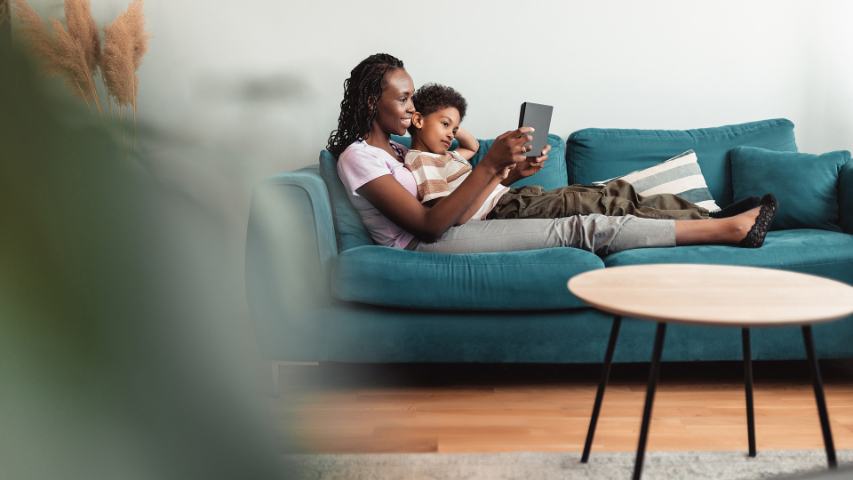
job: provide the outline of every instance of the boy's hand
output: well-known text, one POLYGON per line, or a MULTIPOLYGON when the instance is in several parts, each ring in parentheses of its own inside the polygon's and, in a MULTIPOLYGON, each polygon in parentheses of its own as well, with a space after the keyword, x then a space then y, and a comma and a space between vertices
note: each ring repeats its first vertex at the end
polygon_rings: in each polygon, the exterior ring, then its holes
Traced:
POLYGON ((455 137, 458 142, 458 147, 456 150, 457 154, 469 161, 475 155, 479 148, 479 143, 475 137, 469 132, 460 127, 457 131, 455 137))
POLYGON ((544 167, 544 164, 551 149, 551 145, 547 145, 542 151, 542 154, 538 157, 530 158, 525 162, 518 164, 516 168, 522 178, 530 176, 536 173, 544 167))
POLYGON ((551 144, 545 146, 540 156, 533 158, 528 158, 524 161, 517 163, 514 168, 505 179, 502 183, 508 185, 522 178, 528 177, 536 173, 542 169, 549 153, 551 149, 551 144))
POLYGON ((486 154, 481 163, 495 169, 495 174, 499 174, 504 168, 515 165, 520 165, 526 162, 527 158, 525 155, 529 148, 526 143, 532 141, 532 135, 533 129, 529 127, 523 127, 516 130, 507 132, 498 136, 486 154))

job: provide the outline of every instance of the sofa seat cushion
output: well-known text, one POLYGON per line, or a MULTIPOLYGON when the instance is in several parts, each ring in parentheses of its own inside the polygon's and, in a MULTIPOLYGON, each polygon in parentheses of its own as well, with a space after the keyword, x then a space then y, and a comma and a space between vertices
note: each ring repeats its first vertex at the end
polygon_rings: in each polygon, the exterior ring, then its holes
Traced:
POLYGON ((337 258, 332 274, 332 290, 335 297, 341 300, 381 306, 436 310, 547 310, 585 307, 583 303, 567 291, 567 280, 578 273, 605 267, 599 257, 587 251, 571 248, 555 248, 510 252, 455 254, 444 254, 417 252, 380 246, 361 246, 342 252, 337 258))
POLYGON ((837 232, 813 229, 794 229, 769 232, 762 248, 751 249, 717 245, 703 245, 627 250, 610 255, 604 259, 605 264, 609 267, 628 265, 658 263, 693 263, 724 264, 776 268, 822 276, 853 284, 853 235, 837 232))

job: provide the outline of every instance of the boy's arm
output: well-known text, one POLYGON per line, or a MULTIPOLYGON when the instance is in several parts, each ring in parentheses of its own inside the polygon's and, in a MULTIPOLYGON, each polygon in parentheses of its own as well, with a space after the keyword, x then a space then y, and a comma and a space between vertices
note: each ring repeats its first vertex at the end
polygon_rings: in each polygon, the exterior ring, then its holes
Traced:
POLYGON ((457 221, 455 225, 461 225, 469 221, 486 200, 503 178, 502 172, 494 177, 488 185, 467 208, 457 221))
POLYGON ((459 144, 455 151, 466 160, 470 160, 477 152, 479 148, 479 143, 475 137, 469 132, 460 127, 457 131, 455 136, 459 144))
MULTIPOLYGON (((482 191, 478 194, 476 198, 466 209, 454 225, 461 225, 469 221, 494 190, 504 177, 503 172, 499 172, 482 191)), ((422 203, 425 207, 433 207, 446 197, 438 197, 422 203)))

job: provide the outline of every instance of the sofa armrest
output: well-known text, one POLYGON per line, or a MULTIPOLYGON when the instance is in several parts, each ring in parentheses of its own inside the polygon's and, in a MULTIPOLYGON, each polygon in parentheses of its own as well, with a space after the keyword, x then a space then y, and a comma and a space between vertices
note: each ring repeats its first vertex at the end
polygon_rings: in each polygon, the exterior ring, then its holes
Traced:
POLYGON ((311 324, 312 312, 330 303, 329 275, 330 265, 337 254, 337 249, 330 203, 326 187, 316 168, 306 168, 298 171, 283 173, 267 179, 256 186, 253 192, 247 231, 245 277, 247 299, 262 353, 273 358, 284 358, 285 345, 283 339, 309 339, 319 327, 311 324))
POLYGON ((853 234, 853 160, 846 163, 841 169, 839 177, 839 223, 845 233, 853 234))
POLYGON ((268 234, 275 224, 282 227, 308 228, 313 231, 317 242, 317 253, 322 264, 327 267, 329 261, 337 255, 337 245, 335 237, 331 206, 327 189, 317 167, 307 167, 299 170, 277 174, 265 180, 254 189, 249 224, 249 235, 253 235, 252 228, 264 224, 268 234), (284 198, 295 195, 302 198, 284 198), (289 219, 295 223, 287 225, 289 219))

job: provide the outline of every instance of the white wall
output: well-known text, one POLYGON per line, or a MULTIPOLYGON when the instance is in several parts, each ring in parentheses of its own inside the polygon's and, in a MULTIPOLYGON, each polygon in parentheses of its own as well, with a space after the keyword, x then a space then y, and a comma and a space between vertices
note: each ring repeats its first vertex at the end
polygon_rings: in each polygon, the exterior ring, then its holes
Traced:
MULTIPOLYGON (((260 174, 312 164, 336 123, 343 82, 352 67, 368 54, 385 50, 404 60, 417 85, 433 80, 453 86, 466 96, 470 106, 465 125, 480 137, 490 137, 514 127, 520 102, 527 100, 556 105, 551 131, 564 137, 583 127, 695 128, 784 116, 794 121, 801 151, 819 152, 853 146, 853 42, 845 28, 853 15, 853 4, 842 0, 809 2, 767 0, 744 2, 731 0, 692 2, 673 0, 578 2, 554 0, 535 2, 433 0, 418 2, 373 0, 358 2, 253 0, 237 2, 193 2, 186 0, 148 0, 145 9, 152 40, 141 70, 140 118, 201 144, 234 152, 244 166, 260 174), (260 84, 261 95, 248 99, 241 91, 247 81, 260 84)), ((92 0, 97 19, 103 22, 120 12, 129 0, 92 0)), ((61 0, 41 0, 42 11, 61 11, 61 0)))
POLYGON ((809 57, 801 68, 807 93, 804 112, 798 124, 798 138, 802 150, 815 152, 833 149, 845 149, 850 150, 853 145, 853 39, 851 35, 850 22, 853 17, 853 2, 842 2, 818 2, 819 8, 816 20, 812 25, 810 34, 813 38, 809 52, 809 57))

